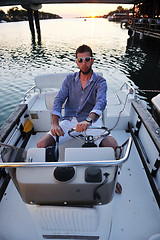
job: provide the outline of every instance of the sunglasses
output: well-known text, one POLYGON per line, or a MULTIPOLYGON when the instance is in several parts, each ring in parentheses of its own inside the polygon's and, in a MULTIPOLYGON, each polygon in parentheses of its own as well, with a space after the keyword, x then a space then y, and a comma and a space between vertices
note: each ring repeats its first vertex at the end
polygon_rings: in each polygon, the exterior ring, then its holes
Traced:
POLYGON ((93 57, 86 57, 84 58, 77 58, 77 62, 80 63, 84 62, 82 61, 84 60, 86 62, 90 62, 92 58, 93 60, 93 57))

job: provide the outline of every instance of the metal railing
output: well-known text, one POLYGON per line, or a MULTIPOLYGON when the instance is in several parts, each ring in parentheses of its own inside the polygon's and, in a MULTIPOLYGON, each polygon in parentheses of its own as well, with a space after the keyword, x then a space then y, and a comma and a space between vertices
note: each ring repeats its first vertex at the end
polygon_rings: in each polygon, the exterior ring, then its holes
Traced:
POLYGON ((30 88, 26 93, 25 91, 23 102, 25 103, 27 95, 34 89, 34 93, 35 92, 36 86, 35 84, 34 86, 30 88))
MULTIPOLYGON (((98 166, 105 167, 116 166, 120 166, 125 162, 127 161, 130 153, 132 142, 132 137, 131 137, 126 141, 125 145, 127 145, 124 157, 118 160, 111 160, 85 161, 59 162, 14 162, 0 163, 0 168, 9 168, 26 167, 57 167, 76 166, 98 166)), ((0 142, 0 146, 5 146, 3 147, 9 146, 0 142)), ((11 146, 14 148, 17 148, 15 147, 11 146)))
POLYGON ((125 84, 124 82, 120 89, 121 90, 124 88, 122 87, 126 87, 127 90, 131 89, 131 90, 135 91, 135 89, 130 82, 126 81, 125 84))

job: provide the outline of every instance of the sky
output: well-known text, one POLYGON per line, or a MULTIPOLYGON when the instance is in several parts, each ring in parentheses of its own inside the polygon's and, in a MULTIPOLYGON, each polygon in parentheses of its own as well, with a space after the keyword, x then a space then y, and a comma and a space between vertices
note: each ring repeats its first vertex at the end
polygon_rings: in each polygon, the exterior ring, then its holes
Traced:
MULTIPOLYGON (((43 4, 41 9, 40 10, 40 11, 49 12, 54 14, 58 14, 60 16, 64 18, 81 17, 85 17, 90 16, 94 17, 95 16, 102 16, 110 12, 111 11, 116 10, 118 6, 122 6, 124 8, 130 8, 134 5, 130 4, 43 4)), ((8 9, 14 7, 12 6, 8 7, 2 7, 0 8, 4 10, 3 11, 7 12, 8 9)), ((19 9, 22 9, 20 8, 22 7, 18 6, 19 9)))

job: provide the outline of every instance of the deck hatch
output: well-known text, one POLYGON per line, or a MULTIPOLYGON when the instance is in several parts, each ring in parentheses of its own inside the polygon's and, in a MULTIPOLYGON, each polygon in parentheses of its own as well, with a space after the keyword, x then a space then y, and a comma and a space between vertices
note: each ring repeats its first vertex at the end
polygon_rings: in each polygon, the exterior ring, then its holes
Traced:
POLYGON ((34 119, 38 119, 38 114, 36 113, 31 113, 31 118, 34 119))

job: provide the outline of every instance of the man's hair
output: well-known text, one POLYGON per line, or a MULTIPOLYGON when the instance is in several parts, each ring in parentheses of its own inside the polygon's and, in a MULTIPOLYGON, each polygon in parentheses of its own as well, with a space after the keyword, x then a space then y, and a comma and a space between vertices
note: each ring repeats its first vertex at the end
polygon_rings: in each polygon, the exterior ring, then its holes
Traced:
POLYGON ((77 54, 80 53, 89 52, 91 57, 93 56, 91 48, 89 46, 82 44, 84 45, 79 46, 76 51, 76 57, 77 59, 77 54))

